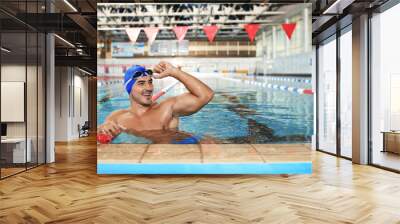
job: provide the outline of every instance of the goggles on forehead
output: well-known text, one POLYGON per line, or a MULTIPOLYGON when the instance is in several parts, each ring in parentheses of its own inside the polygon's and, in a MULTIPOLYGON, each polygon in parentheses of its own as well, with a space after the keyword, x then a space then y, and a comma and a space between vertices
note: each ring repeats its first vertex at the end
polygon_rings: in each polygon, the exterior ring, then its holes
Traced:
POLYGON ((149 69, 145 71, 137 71, 134 73, 133 74, 131 78, 132 79, 134 79, 145 76, 149 76, 153 75, 153 71, 149 69))

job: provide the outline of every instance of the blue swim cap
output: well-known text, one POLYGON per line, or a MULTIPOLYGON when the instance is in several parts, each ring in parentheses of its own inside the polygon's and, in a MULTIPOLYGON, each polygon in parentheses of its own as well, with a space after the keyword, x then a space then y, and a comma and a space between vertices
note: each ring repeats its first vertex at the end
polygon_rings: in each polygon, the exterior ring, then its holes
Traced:
POLYGON ((133 65, 133 66, 127 69, 124 76, 124 86, 129 95, 131 91, 136 80, 135 74, 138 72, 145 74, 147 73, 147 71, 145 67, 138 65, 133 65))

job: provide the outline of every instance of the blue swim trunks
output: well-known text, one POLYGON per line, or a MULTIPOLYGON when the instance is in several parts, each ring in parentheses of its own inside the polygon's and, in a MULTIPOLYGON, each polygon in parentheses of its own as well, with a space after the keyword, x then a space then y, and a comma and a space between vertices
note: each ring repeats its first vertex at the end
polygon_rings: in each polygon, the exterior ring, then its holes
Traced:
POLYGON ((199 144, 201 139, 200 137, 195 136, 192 136, 185 138, 181 140, 174 140, 170 143, 175 144, 199 144))

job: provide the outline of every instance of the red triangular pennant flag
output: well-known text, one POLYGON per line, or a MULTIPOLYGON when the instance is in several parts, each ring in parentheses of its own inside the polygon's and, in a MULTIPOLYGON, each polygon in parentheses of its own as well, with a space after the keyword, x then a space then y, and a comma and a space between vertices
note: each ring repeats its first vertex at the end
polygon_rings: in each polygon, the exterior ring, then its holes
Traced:
POLYGON ((140 33, 141 29, 142 28, 128 28, 127 27, 126 32, 131 42, 135 43, 140 33))
POLYGON ((296 26, 296 23, 286 23, 282 24, 282 27, 286 34, 289 39, 291 39, 291 37, 293 33, 296 26))
POLYGON ((188 26, 177 26, 173 28, 173 30, 178 40, 178 41, 182 41, 184 38, 189 28, 188 26))
POLYGON ((258 24, 246 24, 244 27, 248 35, 251 42, 253 42, 257 32, 259 29, 260 25, 258 24))
POLYGON ((157 27, 148 27, 144 28, 145 33, 148 39, 149 44, 153 44, 152 43, 156 38, 157 34, 159 30, 159 28, 157 27))
POLYGON ((211 42, 213 41, 215 37, 217 32, 218 32, 218 26, 214 25, 210 25, 212 26, 203 26, 203 29, 210 43, 211 42))

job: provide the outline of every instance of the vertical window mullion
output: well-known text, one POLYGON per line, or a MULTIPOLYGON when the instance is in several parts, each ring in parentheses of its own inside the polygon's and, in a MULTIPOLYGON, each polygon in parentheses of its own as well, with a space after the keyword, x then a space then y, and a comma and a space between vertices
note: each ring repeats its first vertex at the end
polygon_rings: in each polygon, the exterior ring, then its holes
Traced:
POLYGON ((371 61, 372 55, 372 22, 371 24, 372 17, 372 13, 370 10, 368 13, 368 22, 367 28, 368 26, 367 35, 367 44, 368 48, 367 59, 367 67, 368 65, 367 74, 367 83, 368 87, 367 92, 367 100, 368 104, 367 109, 368 107, 367 116, 368 123, 367 126, 367 131, 368 135, 367 139, 368 143, 368 154, 367 159, 368 164, 373 164, 373 160, 372 135, 372 62, 371 64, 372 60, 371 61))
MULTIPOLYGON (((2 75, 1 71, 2 67, 2 58, 1 56, 2 54, 0 50, 0 124, 2 124, 1 119, 1 109, 2 111, 1 104, 1 91, 2 75)), ((1 173, 2 168, 1 155, 2 150, 2 146, 1 145, 3 144, 0 144, 0 179, 2 179, 2 171, 1 173)), ((0 48, 2 45, 2 23, 0 23, 0 48)))
POLYGON ((341 89, 340 91, 341 74, 340 53, 340 39, 341 33, 339 27, 337 27, 336 36, 336 152, 337 156, 341 157, 341 125, 340 102, 340 97, 341 89))
POLYGON ((316 74, 316 78, 315 82, 316 84, 315 89, 316 95, 315 99, 316 107, 316 121, 315 119, 316 125, 315 124, 316 131, 315 129, 316 137, 316 148, 318 151, 319 147, 319 83, 318 85, 319 81, 319 44, 317 44, 316 47, 316 74))
MULTIPOLYGON (((25 130, 25 170, 27 170, 27 151, 28 147, 27 136, 27 126, 28 122, 27 115, 27 84, 28 78, 27 80, 28 66, 28 27, 26 23, 25 24, 25 79, 24 98, 25 98, 24 103, 24 110, 25 130)), ((25 21, 27 21, 27 0, 25 2, 25 21)))
MULTIPOLYGON (((36 166, 40 165, 39 164, 39 30, 37 30, 36 35, 36 59, 36 166)), ((38 15, 39 11, 39 1, 37 0, 36 3, 36 12, 38 15)))

